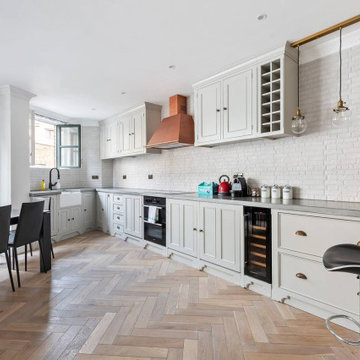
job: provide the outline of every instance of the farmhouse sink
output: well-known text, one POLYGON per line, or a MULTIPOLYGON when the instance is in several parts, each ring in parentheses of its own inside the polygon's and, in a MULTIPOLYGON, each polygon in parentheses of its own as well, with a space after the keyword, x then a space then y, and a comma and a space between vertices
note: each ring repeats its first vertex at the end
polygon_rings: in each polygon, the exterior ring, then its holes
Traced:
POLYGON ((76 206, 80 206, 82 202, 81 192, 67 191, 63 191, 60 195, 60 208, 63 208, 76 206))

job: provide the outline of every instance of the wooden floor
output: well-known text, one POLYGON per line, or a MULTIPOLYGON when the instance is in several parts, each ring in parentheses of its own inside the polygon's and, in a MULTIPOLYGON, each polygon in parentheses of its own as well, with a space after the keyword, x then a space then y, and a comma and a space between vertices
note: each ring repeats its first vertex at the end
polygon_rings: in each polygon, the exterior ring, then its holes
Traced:
MULTIPOLYGON (((360 359, 360 349, 340 344, 326 329, 323 320, 291 307, 276 302, 143 249, 97 232, 94 232, 59 243, 55 248, 56 257, 51 273, 39 274, 39 255, 37 251, 30 261, 28 273, 21 272, 23 287, 12 294, 9 284, 5 264, 2 258, 0 267, 0 359, 68 359, 145 360, 149 359, 186 360, 225 360, 242 359, 247 360, 360 359)), ((357 335, 344 329, 343 334, 357 335)), ((21 258, 21 269, 25 264, 21 258)))

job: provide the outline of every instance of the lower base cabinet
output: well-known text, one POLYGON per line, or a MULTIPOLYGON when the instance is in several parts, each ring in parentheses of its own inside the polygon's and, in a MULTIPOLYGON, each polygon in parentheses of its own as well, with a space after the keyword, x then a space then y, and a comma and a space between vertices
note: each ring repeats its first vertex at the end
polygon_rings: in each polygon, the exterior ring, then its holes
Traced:
POLYGON ((168 248, 184 254, 196 257, 201 260, 238 272, 241 272, 240 253, 242 214, 242 207, 240 206, 213 204, 205 202, 201 202, 174 200, 171 199, 167 201, 167 244, 168 248))
POLYGON ((125 208, 124 209, 125 213, 124 218, 124 233, 127 235, 142 239, 144 231, 143 226, 143 196, 124 195, 124 204, 125 208))

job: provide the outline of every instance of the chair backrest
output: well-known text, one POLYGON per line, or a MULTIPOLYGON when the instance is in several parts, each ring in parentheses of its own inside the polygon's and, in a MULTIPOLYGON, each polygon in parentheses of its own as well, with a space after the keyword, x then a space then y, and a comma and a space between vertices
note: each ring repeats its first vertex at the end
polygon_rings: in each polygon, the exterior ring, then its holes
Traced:
POLYGON ((23 203, 22 205, 18 223, 15 235, 14 241, 14 245, 17 247, 34 242, 39 240, 43 219, 44 201, 38 201, 40 202, 23 203))
POLYGON ((39 197, 33 197, 32 196, 31 201, 34 202, 44 201, 44 210, 50 210, 51 201, 51 197, 41 196, 37 196, 39 197))
POLYGON ((8 248, 9 236, 10 229, 11 209, 11 205, 6 205, 8 206, 4 206, 0 207, 0 253, 6 252, 8 248))

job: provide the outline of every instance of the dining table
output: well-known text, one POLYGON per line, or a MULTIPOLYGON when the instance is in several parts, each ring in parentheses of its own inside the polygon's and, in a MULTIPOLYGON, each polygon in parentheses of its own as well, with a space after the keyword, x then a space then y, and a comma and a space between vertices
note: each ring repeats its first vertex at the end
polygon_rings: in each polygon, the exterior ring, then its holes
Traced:
MULTIPOLYGON (((50 218, 51 214, 49 210, 44 210, 43 214, 43 218, 41 230, 39 238, 40 258, 40 272, 46 273, 47 271, 51 270, 51 225, 50 218)), ((10 224, 15 225, 19 223, 20 210, 15 210, 15 209, 11 211, 11 219, 10 224)))

